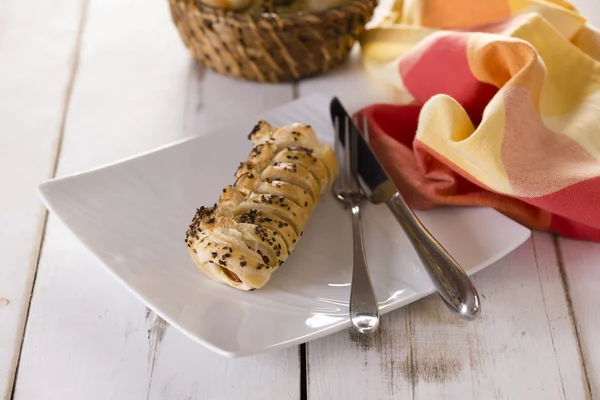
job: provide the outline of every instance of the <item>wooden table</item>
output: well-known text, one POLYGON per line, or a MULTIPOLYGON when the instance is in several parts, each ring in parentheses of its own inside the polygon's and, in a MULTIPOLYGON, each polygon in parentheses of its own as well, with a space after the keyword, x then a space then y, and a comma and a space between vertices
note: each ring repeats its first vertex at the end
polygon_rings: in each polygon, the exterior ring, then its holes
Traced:
MULTIPOLYGON (((69 174, 127 157, 193 134, 202 134, 229 121, 232 115, 250 115, 312 92, 337 94, 353 109, 387 94, 381 88, 366 85, 355 61, 331 74, 297 84, 263 85, 234 81, 196 67, 172 25, 165 0, 32 0, 25 3, 8 0, 0 1, 0 174, 3 190, 0 203, 0 396, 19 399, 402 399, 600 399, 600 245, 568 240, 537 232, 521 248, 473 277, 483 299, 483 315, 469 324, 455 319, 434 295, 383 317, 380 334, 364 340, 348 330, 289 350, 236 360, 224 359, 199 346, 156 316, 108 275, 67 229, 44 209, 35 194, 36 185, 47 178, 69 174), (369 95, 355 96, 354 90, 368 90, 369 95)), ((600 2, 580 0, 576 4, 600 26, 600 2)))

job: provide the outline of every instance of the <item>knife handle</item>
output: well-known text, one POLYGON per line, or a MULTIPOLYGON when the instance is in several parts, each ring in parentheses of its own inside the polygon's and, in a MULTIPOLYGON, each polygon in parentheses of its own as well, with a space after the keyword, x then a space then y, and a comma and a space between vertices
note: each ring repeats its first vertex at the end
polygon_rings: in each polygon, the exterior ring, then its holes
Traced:
POLYGON ((480 303, 479 296, 469 277, 455 260, 429 232, 414 213, 408 206, 400 194, 396 192, 387 203, 390 209, 406 233, 428 273, 442 299, 450 309, 464 319, 470 320, 476 317, 480 311, 480 303))

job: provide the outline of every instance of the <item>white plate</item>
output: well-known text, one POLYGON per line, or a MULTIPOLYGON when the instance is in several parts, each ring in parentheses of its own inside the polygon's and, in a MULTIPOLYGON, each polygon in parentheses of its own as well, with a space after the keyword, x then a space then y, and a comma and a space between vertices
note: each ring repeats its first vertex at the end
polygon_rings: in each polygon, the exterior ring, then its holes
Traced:
MULTIPOLYGON (((48 209, 58 216, 112 274, 152 310, 193 339, 225 357, 237 357, 290 346, 321 337, 349 326, 348 309, 352 246, 350 217, 327 192, 315 211, 293 255, 273 276, 268 285, 254 292, 243 292, 215 282, 203 275, 190 259, 184 242, 186 230, 197 207, 215 203, 223 187, 233 182, 233 175, 240 161, 246 158, 251 146, 246 136, 260 117, 276 125, 298 122, 312 125, 322 140, 332 141, 333 133, 328 113, 329 97, 311 96, 293 102, 267 113, 243 120, 205 136, 191 138, 140 156, 84 173, 43 183, 38 189, 48 209)), ((372 280, 384 314, 434 292, 434 288, 407 239, 386 207, 367 205, 364 214, 365 242, 372 280)), ((493 210, 484 208, 444 208, 418 214, 425 224, 465 269, 471 274, 498 260, 528 239, 530 231, 493 210)))

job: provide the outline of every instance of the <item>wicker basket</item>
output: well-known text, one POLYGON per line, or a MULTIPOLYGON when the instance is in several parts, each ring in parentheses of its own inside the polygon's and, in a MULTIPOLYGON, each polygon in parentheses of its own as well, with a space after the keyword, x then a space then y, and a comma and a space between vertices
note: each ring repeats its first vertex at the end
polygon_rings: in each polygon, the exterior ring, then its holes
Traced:
POLYGON ((183 41, 200 64, 221 74, 252 81, 267 82, 293 81, 330 70, 343 62, 371 16, 376 5, 377 0, 350 0, 341 6, 320 12, 290 15, 241 13, 220 10, 202 5, 198 0, 169 0, 172 17, 183 41))

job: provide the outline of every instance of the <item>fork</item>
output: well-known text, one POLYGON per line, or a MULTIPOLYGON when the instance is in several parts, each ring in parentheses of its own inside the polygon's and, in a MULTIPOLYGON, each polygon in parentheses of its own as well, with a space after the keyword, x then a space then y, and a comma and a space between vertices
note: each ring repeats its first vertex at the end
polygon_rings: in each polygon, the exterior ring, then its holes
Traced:
POLYGON ((361 204, 367 197, 357 179, 357 137, 349 134, 349 121, 344 119, 344 145, 343 150, 339 139, 340 127, 339 117, 334 119, 335 131, 335 152, 338 159, 343 158, 343 164, 338 177, 332 186, 332 191, 337 200, 351 209, 353 222, 353 268, 349 308, 351 323, 359 333, 369 333, 374 331, 378 328, 380 319, 379 307, 374 292, 369 274, 364 245, 361 215, 361 204))

